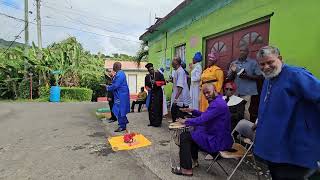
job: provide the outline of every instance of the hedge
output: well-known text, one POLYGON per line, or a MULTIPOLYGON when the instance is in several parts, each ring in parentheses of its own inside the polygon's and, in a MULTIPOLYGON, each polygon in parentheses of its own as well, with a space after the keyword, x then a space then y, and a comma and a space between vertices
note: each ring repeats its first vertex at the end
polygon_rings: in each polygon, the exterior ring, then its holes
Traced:
MULTIPOLYGON (((75 101, 91 101, 93 92, 91 89, 74 87, 61 87, 61 92, 60 97, 62 102, 75 101)), ((49 87, 42 87, 40 88, 39 89, 40 95, 40 99, 47 98, 49 99, 50 94, 50 90, 49 87)))

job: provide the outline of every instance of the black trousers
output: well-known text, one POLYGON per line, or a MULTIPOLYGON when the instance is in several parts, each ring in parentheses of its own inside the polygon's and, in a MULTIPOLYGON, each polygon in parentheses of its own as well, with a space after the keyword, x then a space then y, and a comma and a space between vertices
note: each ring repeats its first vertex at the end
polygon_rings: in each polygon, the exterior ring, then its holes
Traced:
POLYGON ((117 119, 113 112, 112 113, 113 104, 114 106, 114 101, 109 101, 109 105, 111 112, 111 118, 109 119, 116 120, 117 120, 117 119))
POLYGON ((194 142, 191 136, 190 132, 184 132, 180 134, 180 148, 179 152, 180 162, 180 167, 184 168, 185 169, 192 169, 192 160, 197 160, 198 158, 198 153, 199 149, 198 145, 194 142))
POLYGON ((182 108, 187 108, 190 106, 178 106, 178 105, 174 103, 175 104, 172 104, 171 110, 171 114, 173 122, 176 122, 176 119, 181 118, 186 118, 184 117, 189 115, 189 114, 185 112, 183 112, 179 109, 182 108))
POLYGON ((275 163, 267 161, 267 164, 271 175, 273 180, 301 180, 305 179, 305 175, 306 177, 310 171, 311 173, 311 170, 307 168, 294 165, 290 164, 282 163, 275 163))
POLYGON ((137 100, 138 101, 133 101, 131 106, 131 110, 134 111, 134 107, 137 103, 139 105, 138 108, 138 112, 142 111, 141 110, 142 105, 145 104, 145 101, 141 101, 137 100))

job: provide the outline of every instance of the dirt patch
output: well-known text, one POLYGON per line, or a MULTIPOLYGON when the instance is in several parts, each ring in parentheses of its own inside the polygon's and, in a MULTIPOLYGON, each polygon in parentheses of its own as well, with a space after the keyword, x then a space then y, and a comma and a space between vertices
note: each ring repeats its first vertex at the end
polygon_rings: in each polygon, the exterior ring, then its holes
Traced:
POLYGON ((97 145, 92 145, 89 147, 91 150, 90 154, 97 154, 99 156, 107 156, 112 153, 114 153, 114 152, 111 147, 112 146, 108 146, 105 144, 95 144, 97 145))
POLYGON ((79 145, 81 146, 74 146, 70 149, 74 151, 75 151, 83 149, 87 148, 86 147, 79 145))
POLYGON ((90 135, 87 136, 91 137, 106 137, 106 133, 104 132, 96 132, 90 135))

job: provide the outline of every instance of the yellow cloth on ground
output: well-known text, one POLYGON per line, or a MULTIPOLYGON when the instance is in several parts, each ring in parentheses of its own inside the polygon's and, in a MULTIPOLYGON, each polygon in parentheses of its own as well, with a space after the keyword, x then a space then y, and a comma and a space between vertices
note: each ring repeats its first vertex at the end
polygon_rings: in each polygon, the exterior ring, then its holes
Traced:
POLYGON ((108 140, 110 144, 112 147, 113 151, 128 150, 130 150, 147 146, 151 145, 151 142, 145 137, 141 134, 140 134, 133 136, 134 141, 131 143, 125 143, 123 139, 124 136, 117 136, 108 138, 108 140))
MULTIPOLYGON (((213 83, 218 93, 222 93, 222 88, 224 80, 224 76, 223 71, 222 69, 215 65, 209 67, 203 71, 203 72, 201 76, 200 86, 202 86, 202 84, 208 81, 215 80, 217 81, 213 83)), ((209 105, 207 100, 201 91, 200 96, 200 111, 205 112, 209 105)))

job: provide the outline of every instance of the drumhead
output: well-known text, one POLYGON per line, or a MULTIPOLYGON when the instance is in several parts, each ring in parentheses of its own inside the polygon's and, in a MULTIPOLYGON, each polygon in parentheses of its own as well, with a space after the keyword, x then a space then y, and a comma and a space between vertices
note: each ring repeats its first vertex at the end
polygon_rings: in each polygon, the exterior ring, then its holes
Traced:
POLYGON ((177 129, 187 127, 185 125, 180 123, 181 122, 173 122, 175 123, 170 123, 169 125, 169 129, 177 129))

